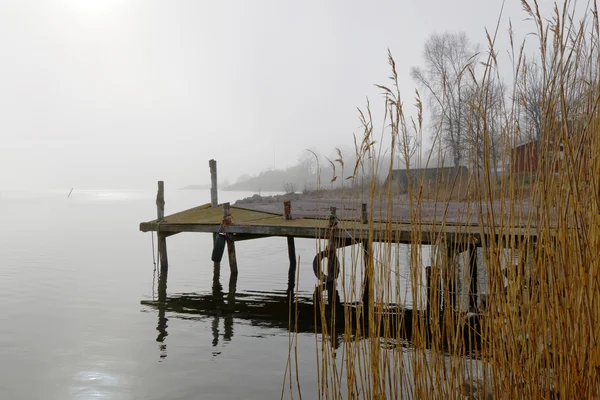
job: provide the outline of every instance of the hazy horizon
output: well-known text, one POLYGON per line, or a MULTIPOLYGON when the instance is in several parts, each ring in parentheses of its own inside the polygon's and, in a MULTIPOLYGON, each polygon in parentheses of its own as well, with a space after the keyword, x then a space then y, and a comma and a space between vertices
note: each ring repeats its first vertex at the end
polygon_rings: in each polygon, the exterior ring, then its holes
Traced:
MULTIPOLYGON (((353 149, 353 133, 361 134, 357 107, 364 107, 367 96, 374 108, 376 121, 381 121, 382 96, 374 84, 387 82, 389 74, 387 55, 388 47, 396 59, 403 99, 411 115, 415 86, 409 75, 410 67, 421 65, 423 43, 433 32, 463 31, 486 51, 485 27, 493 34, 502 8, 502 0, 486 2, 472 0, 407 3, 385 1, 362 3, 312 1, 294 4, 271 1, 247 3, 222 3, 134 1, 109 0, 99 1, 58 0, 6 2, 0 4, 0 40, 3 72, 0 76, 0 129, 3 139, 0 167, 0 180, 4 189, 118 188, 139 189, 154 188, 157 180, 164 180, 170 188, 210 182, 208 159, 218 160, 219 181, 235 182, 241 174, 255 175, 270 168, 284 169, 295 164, 306 148, 315 149, 328 156, 338 147, 349 152, 353 149)), ((511 18, 516 37, 520 42, 532 29, 518 0, 506 1, 496 44, 501 62, 508 63, 508 22, 511 18)), ((505 65, 509 79, 510 65, 505 65)))

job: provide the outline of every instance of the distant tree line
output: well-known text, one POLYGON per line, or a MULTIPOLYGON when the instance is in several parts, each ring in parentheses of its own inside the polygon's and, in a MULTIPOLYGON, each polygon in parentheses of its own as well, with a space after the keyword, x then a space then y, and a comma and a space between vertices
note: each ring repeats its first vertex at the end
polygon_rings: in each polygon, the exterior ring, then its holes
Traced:
MULTIPOLYGON (((239 177, 235 183, 224 188, 224 190, 236 190, 262 192, 301 192, 305 193, 319 190, 346 187, 358 184, 366 184, 369 176, 363 166, 355 168, 359 160, 355 152, 348 150, 344 153, 339 148, 329 157, 321 155, 315 150, 308 150, 301 152, 297 164, 285 169, 264 170, 256 176, 252 176, 245 174, 239 177)), ((382 162, 381 166, 385 173, 381 175, 380 180, 386 179, 387 164, 382 162)))
POLYGON ((496 55, 492 49, 485 54, 464 33, 447 32, 442 34, 433 34, 426 41, 423 50, 423 66, 411 68, 411 76, 425 96, 435 145, 439 151, 450 158, 454 166, 466 166, 470 168, 484 168, 484 159, 488 160, 490 169, 497 171, 502 168, 501 162, 516 143, 531 140, 540 140, 549 117, 560 121, 563 115, 573 117, 585 96, 586 89, 586 73, 577 69, 577 59, 561 58, 555 48, 543 49, 541 56, 528 58, 524 53, 519 54, 519 67, 511 94, 497 72, 496 55), (565 102, 557 102, 552 90, 560 91, 559 82, 549 82, 546 72, 558 63, 578 77, 567 89, 565 102))

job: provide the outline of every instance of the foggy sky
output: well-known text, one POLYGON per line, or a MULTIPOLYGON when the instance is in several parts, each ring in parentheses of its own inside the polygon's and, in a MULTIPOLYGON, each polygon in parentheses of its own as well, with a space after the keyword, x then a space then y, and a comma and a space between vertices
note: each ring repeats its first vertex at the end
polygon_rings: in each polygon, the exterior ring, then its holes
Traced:
MULTIPOLYGON (((485 26, 493 32, 500 12, 502 0, 340 1, 235 1, 17 0, 0 2, 0 181, 3 188, 154 188, 156 180, 165 180, 170 187, 209 182, 208 159, 217 159, 220 178, 235 181, 240 174, 255 174, 270 167, 283 168, 294 165, 305 148, 313 148, 328 156, 336 146, 352 150, 352 134, 359 131, 357 107, 363 107, 367 95, 373 104, 381 103, 380 91, 372 84, 388 82, 387 48, 396 56, 405 104, 412 106, 415 86, 409 75, 410 67, 420 65, 423 45, 430 33, 463 30, 473 41, 485 44, 485 26)), ((507 0, 498 43, 500 50, 508 47, 508 16, 511 20, 520 39, 532 30, 518 0, 507 0)))

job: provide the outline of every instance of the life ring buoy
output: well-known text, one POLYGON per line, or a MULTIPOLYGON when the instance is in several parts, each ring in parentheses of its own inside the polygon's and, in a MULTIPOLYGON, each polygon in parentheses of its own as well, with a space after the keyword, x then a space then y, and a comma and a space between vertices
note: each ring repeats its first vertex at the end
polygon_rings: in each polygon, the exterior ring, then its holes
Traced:
POLYGON ((322 282, 331 282, 339 276, 340 268, 340 264, 338 259, 335 253, 330 254, 325 250, 319 253, 314 257, 313 262, 313 271, 316 277, 322 282), (326 275, 321 272, 321 262, 323 258, 327 258, 327 273, 326 275))

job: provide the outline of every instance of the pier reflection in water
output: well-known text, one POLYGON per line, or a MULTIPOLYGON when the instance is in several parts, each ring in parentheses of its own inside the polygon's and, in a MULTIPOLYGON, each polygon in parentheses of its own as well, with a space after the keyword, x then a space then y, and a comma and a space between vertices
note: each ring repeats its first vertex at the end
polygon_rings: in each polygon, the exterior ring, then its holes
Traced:
MULTIPOLYGON (((236 294, 237 274, 231 274, 228 284, 228 291, 224 293, 220 278, 221 272, 219 263, 214 263, 212 291, 208 293, 185 293, 168 296, 162 294, 159 301, 142 301, 143 305, 153 308, 158 311, 157 341, 159 345, 161 359, 167 357, 168 319, 172 318, 188 320, 193 319, 211 319, 213 356, 217 356, 221 353, 217 349, 220 343, 232 341, 234 334, 234 321, 242 321, 256 327, 281 329, 286 331, 319 335, 336 349, 343 343, 344 333, 349 340, 356 340, 369 335, 368 319, 362 319, 362 307, 356 303, 339 303, 333 308, 327 305, 327 290, 320 291, 316 289, 314 295, 294 293, 295 283, 295 275, 290 273, 287 290, 265 292, 259 291, 247 291, 236 294), (316 309, 314 303, 320 298, 326 306, 321 309, 318 303, 316 309)), ((413 318, 424 320, 426 316, 424 311, 415 311, 390 304, 382 310, 383 316, 380 327, 376 331, 378 335, 386 336, 386 346, 411 346, 413 318), (393 329, 382 329, 384 325, 396 327, 393 329)), ((339 294, 336 289, 335 298, 339 299, 339 294)))
MULTIPOLYGON (((151 307, 158 311, 157 341, 159 345, 161 358, 167 357, 168 314, 170 318, 177 318, 188 319, 193 315, 203 318, 211 318, 212 342, 212 347, 217 348, 220 340, 227 342, 232 340, 234 333, 234 319, 248 321, 251 325, 268 328, 291 329, 299 328, 298 332, 311 333, 321 330, 315 324, 313 298, 309 296, 294 296, 295 276, 290 268, 287 290, 283 291, 264 292, 256 291, 247 291, 243 293, 236 293, 237 283, 237 274, 230 274, 227 293, 224 293, 220 278, 222 268, 218 262, 213 264, 213 274, 212 291, 208 293, 187 293, 168 296, 164 293, 159 293, 157 301, 141 301, 143 305, 151 307), (299 318, 290 318, 290 310, 297 314, 299 318), (223 329, 221 334, 221 320, 223 329)), ((161 282, 158 287, 166 291, 166 286, 161 282)), ((220 351, 213 351, 214 356, 219 355, 220 351)))

